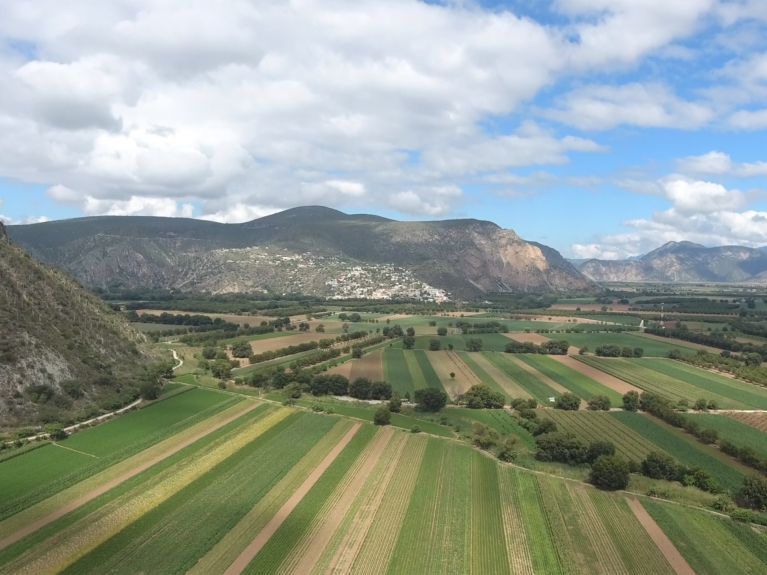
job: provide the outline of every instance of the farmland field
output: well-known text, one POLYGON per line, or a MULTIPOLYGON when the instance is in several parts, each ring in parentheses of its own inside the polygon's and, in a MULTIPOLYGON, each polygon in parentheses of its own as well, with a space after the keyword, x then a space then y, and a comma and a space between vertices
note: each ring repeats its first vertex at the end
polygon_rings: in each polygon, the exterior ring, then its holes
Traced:
POLYGON ((626 381, 645 391, 656 393, 674 401, 684 399, 692 403, 699 398, 715 400, 720 408, 729 409, 767 409, 767 389, 719 375, 668 359, 643 359, 601 358, 590 356, 577 356, 580 361, 626 381))
MULTIPOLYGON (((251 411, 235 413, 228 423, 84 503, 0 547, 0 573, 207 573, 591 573, 658 574, 674 573, 669 563, 628 507, 622 495, 602 492, 581 484, 510 467, 462 443, 357 422, 343 417, 315 414, 299 409, 241 400, 251 411)), ((555 413, 565 428, 573 417, 583 417, 600 437, 613 438, 621 451, 637 451, 647 447, 608 413, 555 413)), ((453 421, 482 422, 502 433, 516 436, 529 447, 533 440, 506 411, 451 408, 444 413, 453 421)), ((726 542, 750 562, 760 535, 726 542)), ((13 516, 0 523, 0 537, 19 527, 13 516)), ((655 503, 661 513, 668 510, 666 504, 655 503)))
POLYGON ((691 413, 685 415, 685 417, 698 423, 701 428, 707 428, 716 430, 720 439, 727 440, 735 444, 740 447, 748 447, 752 449, 763 458, 767 460, 767 432, 759 430, 726 415, 712 414, 696 414, 691 413))
POLYGON ((754 531, 746 525, 736 523, 726 518, 716 517, 698 510, 683 508, 677 509, 648 499, 642 503, 647 510, 672 541, 698 575, 714 575, 728 573, 748 573, 753 574, 764 573, 767 562, 767 534, 754 531))
POLYGON ((728 412, 727 416, 758 430, 767 433, 767 412, 746 413, 742 412, 728 412))
POLYGON ((199 389, 193 389, 158 402, 91 429, 80 431, 62 442, 49 444, 23 455, 0 463, 0 492, 4 493, 0 506, 0 519, 7 517, 22 507, 26 507, 51 495, 145 449, 174 434, 236 403, 238 399, 216 392, 199 389))
POLYGON ((588 400, 596 396, 607 396, 615 406, 620 405, 623 396, 612 389, 601 384, 581 373, 549 357, 542 355, 520 354, 519 358, 569 391, 584 400, 588 400))
POLYGON ((644 355, 648 357, 666 357, 670 351, 674 350, 684 354, 695 354, 695 348, 689 346, 667 342, 659 339, 653 339, 631 332, 623 332, 621 333, 576 333, 562 334, 561 339, 566 339, 571 345, 578 348, 587 347, 592 353, 598 347, 604 345, 614 345, 633 348, 640 347, 644 350, 644 355))
POLYGON ((600 441, 604 440, 612 442, 616 448, 616 452, 626 459, 641 462, 650 451, 662 451, 661 447, 657 446, 636 432, 622 424, 607 412, 581 411, 565 411, 553 409, 539 411, 539 417, 553 419, 557 425, 558 430, 572 433, 586 442, 600 441))
POLYGON ((721 486, 731 491, 735 490, 740 486, 747 471, 718 450, 710 446, 704 445, 691 436, 656 419, 651 416, 637 413, 618 411, 609 414, 657 446, 680 462, 691 467, 700 467, 708 471, 721 486))

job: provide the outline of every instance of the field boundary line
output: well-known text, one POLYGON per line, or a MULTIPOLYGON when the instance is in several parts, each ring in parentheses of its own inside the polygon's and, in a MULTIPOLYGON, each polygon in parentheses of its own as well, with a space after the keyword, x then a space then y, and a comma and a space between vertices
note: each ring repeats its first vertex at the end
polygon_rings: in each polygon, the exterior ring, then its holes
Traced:
POLYGON ((645 509, 637 498, 627 497, 627 503, 639 522, 662 553, 677 574, 678 575, 696 575, 695 572, 670 539, 645 509))
POLYGON ((362 426, 361 422, 357 423, 345 434, 339 442, 325 457, 293 494, 283 505, 272 518, 226 570, 223 575, 239 575, 250 563, 298 505, 305 496, 350 442, 362 426))
MULTIPOLYGON (((130 468, 123 474, 102 484, 98 484, 99 477, 108 472, 111 468, 83 481, 89 481, 97 485, 90 491, 70 501, 61 501, 62 505, 56 509, 31 522, 26 521, 29 515, 34 515, 35 510, 44 509, 49 506, 50 502, 65 498, 65 491, 76 488, 78 484, 35 505, 12 516, 0 524, 0 534, 4 531, 3 527, 10 525, 19 524, 23 526, 0 539, 0 551, 67 514, 81 507, 96 498, 196 442, 241 417, 254 410, 262 404, 258 402, 254 402, 242 411, 241 406, 247 403, 238 403, 231 407, 235 412, 210 426, 163 451, 160 447, 160 452, 150 459, 130 468)), ((141 454, 149 450, 145 450, 115 465, 129 466, 133 462, 140 459, 141 454)), ((162 446, 164 442, 170 443, 177 437, 173 436, 152 447, 162 446)), ((204 420, 197 425, 205 424, 208 420, 204 420)))
POLYGON ((52 445, 59 447, 63 449, 94 458, 99 458, 99 456, 72 448, 67 446, 61 445, 60 443, 56 442, 51 442, 52 445))

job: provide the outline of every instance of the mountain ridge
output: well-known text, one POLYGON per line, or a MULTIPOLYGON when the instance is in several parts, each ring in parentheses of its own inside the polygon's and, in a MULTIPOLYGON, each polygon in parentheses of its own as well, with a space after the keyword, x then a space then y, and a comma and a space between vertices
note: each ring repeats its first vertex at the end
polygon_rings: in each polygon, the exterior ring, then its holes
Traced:
POLYGON ((708 247, 694 242, 681 241, 667 243, 636 258, 620 260, 609 260, 591 259, 581 263, 578 268, 584 275, 597 282, 701 282, 724 283, 767 283, 767 251, 762 248, 751 248, 734 245, 708 247))
POLYGON ((513 230, 506 230, 491 222, 473 219, 430 221, 398 221, 366 214, 348 214, 320 206, 303 206, 235 225, 193 219, 115 216, 94 217, 9 227, 11 237, 40 259, 70 273, 88 287, 106 289, 116 285, 131 288, 196 289, 212 293, 252 291, 292 292, 300 291, 338 297, 332 282, 348 284, 356 266, 369 276, 364 287, 342 293, 353 296, 375 291, 376 283, 393 288, 407 283, 397 296, 440 290, 462 297, 473 297, 493 291, 594 291, 596 286, 582 275, 553 248, 521 239, 513 230))

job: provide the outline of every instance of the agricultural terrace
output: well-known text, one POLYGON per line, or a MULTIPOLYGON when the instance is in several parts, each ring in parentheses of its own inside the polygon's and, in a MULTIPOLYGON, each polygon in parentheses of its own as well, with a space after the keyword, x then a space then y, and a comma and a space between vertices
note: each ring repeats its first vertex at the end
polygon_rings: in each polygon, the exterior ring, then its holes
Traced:
POLYGON ((686 400, 691 403, 700 398, 715 401, 720 409, 767 409, 767 389, 720 375, 673 360, 657 358, 630 359, 624 358, 600 358, 592 356, 578 356, 579 360, 585 363, 623 380, 643 390, 663 396, 673 401, 686 400))

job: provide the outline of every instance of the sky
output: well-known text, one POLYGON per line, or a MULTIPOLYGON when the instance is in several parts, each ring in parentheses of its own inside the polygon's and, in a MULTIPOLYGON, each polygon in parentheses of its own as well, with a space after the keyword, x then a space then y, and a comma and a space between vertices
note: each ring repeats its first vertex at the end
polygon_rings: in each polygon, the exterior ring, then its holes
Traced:
POLYGON ((325 205, 353 213, 374 213, 398 219, 478 218, 490 220, 574 258, 619 258, 638 255, 669 241, 689 240, 709 245, 767 246, 767 0, 543 0, 426 2, 413 0, 67 0, 65 9, 59 0, 3 0, 0 10, 0 220, 13 224, 95 215, 156 215, 242 222, 298 205, 325 205))

